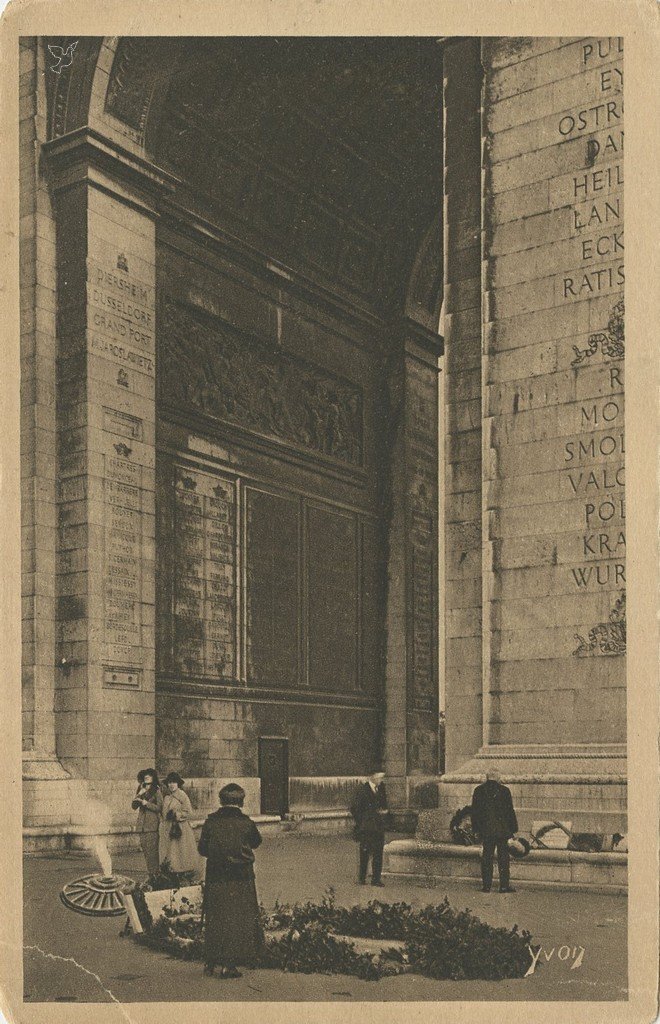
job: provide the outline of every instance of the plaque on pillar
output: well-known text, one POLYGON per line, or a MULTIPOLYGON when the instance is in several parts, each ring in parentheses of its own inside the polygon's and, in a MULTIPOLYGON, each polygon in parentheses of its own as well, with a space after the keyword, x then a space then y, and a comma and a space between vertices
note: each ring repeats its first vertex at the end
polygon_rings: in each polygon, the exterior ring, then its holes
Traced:
POLYGON ((129 460, 130 448, 120 445, 121 455, 104 455, 103 501, 104 533, 103 581, 104 612, 103 635, 104 685, 139 685, 139 671, 143 661, 141 637, 142 565, 141 553, 142 537, 142 467, 129 460))

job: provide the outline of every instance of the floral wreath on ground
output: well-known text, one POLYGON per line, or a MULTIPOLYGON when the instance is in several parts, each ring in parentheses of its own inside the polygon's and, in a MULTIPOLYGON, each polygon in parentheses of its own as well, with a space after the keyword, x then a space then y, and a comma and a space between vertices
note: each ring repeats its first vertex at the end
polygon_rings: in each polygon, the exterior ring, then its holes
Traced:
MULTIPOLYGON (((336 905, 334 890, 328 889, 321 902, 289 905, 277 903, 269 914, 261 906, 261 921, 266 941, 262 958, 250 966, 302 973, 345 974, 371 981, 408 972, 438 979, 467 980, 497 980, 524 976, 534 956, 531 934, 515 925, 510 929, 493 927, 477 918, 467 910, 455 911, 445 896, 442 903, 417 910, 403 902, 388 904, 377 900, 348 908, 336 905)), ((179 908, 168 907, 162 917, 133 938, 139 943, 177 958, 192 961, 204 961, 203 926, 199 909, 183 899, 179 908)))
MULTIPOLYGON (((478 845, 479 839, 472 826, 471 811, 471 806, 467 805, 457 810, 450 821, 449 830, 454 843, 465 846, 478 845)), ((515 859, 522 859, 529 854, 531 847, 530 843, 524 836, 516 835, 509 839, 508 844, 510 855, 515 859)))

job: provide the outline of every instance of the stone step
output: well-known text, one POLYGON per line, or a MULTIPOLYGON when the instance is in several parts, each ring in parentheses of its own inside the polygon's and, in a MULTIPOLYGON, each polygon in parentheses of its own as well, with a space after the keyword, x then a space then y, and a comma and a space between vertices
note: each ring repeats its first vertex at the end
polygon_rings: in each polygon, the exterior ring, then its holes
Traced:
MULTIPOLYGON (((627 893, 627 854, 614 852, 588 853, 564 850, 532 850, 526 857, 519 860, 511 858, 510 874, 512 884, 516 886, 553 887, 612 893, 627 893)), ((449 880, 480 881, 480 846, 467 847, 444 843, 435 843, 414 839, 392 841, 386 845, 384 853, 384 875, 402 880, 432 882, 440 885, 449 880)))

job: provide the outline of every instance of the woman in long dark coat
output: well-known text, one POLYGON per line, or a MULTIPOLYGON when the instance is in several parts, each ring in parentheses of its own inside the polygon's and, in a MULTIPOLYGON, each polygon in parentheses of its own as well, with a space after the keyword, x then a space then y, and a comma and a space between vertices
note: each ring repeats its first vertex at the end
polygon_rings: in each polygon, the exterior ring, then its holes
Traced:
POLYGON ((251 965, 257 962, 264 942, 259 913, 253 865, 254 861, 253 850, 261 844, 262 839, 253 821, 241 811, 245 797, 244 789, 236 784, 229 784, 219 792, 221 808, 207 817, 202 829, 197 850, 207 861, 204 895, 205 949, 205 974, 212 975, 216 966, 221 967, 221 977, 241 977, 236 965, 251 965))

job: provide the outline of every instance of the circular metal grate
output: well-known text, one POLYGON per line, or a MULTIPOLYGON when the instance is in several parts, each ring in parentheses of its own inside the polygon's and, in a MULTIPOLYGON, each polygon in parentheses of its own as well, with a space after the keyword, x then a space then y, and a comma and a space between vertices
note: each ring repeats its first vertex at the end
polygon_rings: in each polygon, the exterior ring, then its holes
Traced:
POLYGON ((60 897, 65 906, 76 912, 93 916, 116 916, 126 912, 119 895, 120 892, 129 891, 134 885, 131 879, 120 875, 105 876, 100 874, 92 874, 78 879, 67 884, 60 893, 60 897))

